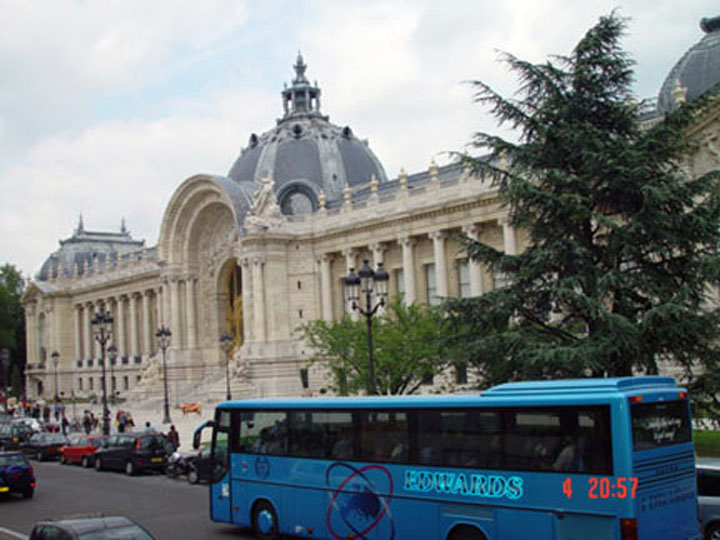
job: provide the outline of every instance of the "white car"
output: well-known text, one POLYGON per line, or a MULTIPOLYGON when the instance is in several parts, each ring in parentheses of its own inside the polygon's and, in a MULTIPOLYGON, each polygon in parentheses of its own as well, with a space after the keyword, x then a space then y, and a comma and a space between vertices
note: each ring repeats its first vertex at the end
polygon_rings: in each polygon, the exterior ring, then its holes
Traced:
POLYGON ((698 492, 699 514, 703 536, 704 540, 720 540, 720 458, 697 458, 696 464, 698 492))

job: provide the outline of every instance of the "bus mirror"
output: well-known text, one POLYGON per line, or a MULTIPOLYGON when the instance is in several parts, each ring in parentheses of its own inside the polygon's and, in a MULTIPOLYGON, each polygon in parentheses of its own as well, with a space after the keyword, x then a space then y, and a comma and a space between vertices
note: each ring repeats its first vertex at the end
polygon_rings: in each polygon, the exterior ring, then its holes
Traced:
POLYGON ((214 421, 208 420, 196 428, 193 434, 193 448, 197 450, 200 447, 202 431, 207 427, 211 428, 214 427, 214 421))

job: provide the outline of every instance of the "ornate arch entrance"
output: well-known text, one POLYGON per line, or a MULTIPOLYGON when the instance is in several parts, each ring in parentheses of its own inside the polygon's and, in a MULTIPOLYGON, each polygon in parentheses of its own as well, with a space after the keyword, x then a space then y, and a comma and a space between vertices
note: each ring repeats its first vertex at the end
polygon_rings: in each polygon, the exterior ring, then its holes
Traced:
POLYGON ((234 259, 227 266, 225 272, 225 288, 226 292, 225 313, 225 330, 233 339, 233 346, 231 351, 231 355, 242 346, 244 339, 244 324, 243 301, 242 297, 243 289, 242 271, 234 259))

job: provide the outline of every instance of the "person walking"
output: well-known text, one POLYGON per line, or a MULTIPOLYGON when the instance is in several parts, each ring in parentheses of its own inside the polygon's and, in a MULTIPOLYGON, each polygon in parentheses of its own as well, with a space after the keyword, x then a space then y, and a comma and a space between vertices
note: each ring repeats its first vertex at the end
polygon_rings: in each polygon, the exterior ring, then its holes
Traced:
POLYGON ((170 429, 166 435, 167 440, 172 446, 172 450, 175 451, 179 448, 180 444, 179 434, 174 425, 170 425, 170 429))

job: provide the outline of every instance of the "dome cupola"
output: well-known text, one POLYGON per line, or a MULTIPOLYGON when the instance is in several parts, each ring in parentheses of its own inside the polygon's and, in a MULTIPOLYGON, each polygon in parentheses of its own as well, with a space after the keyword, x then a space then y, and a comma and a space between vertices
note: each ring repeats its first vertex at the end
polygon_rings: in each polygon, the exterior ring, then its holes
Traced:
POLYGON ((720 16, 712 18, 703 18, 699 24, 705 34, 701 40, 690 48, 673 67, 663 84, 658 97, 658 109, 662 112, 668 112, 677 107, 678 100, 690 102, 709 91, 720 89, 720 16))
POLYGON ((228 174, 230 178, 238 182, 249 181, 253 182, 258 178, 272 178, 278 202, 284 214, 303 214, 317 211, 320 192, 329 200, 340 199, 344 188, 368 184, 374 176, 380 184, 388 179, 380 162, 369 147, 367 141, 357 138, 350 127, 339 127, 329 122, 329 117, 321 114, 320 89, 316 83, 311 84, 305 75, 307 67, 299 53, 294 68, 295 76, 290 87, 286 87, 281 93, 284 115, 274 128, 260 135, 252 134, 228 174))

